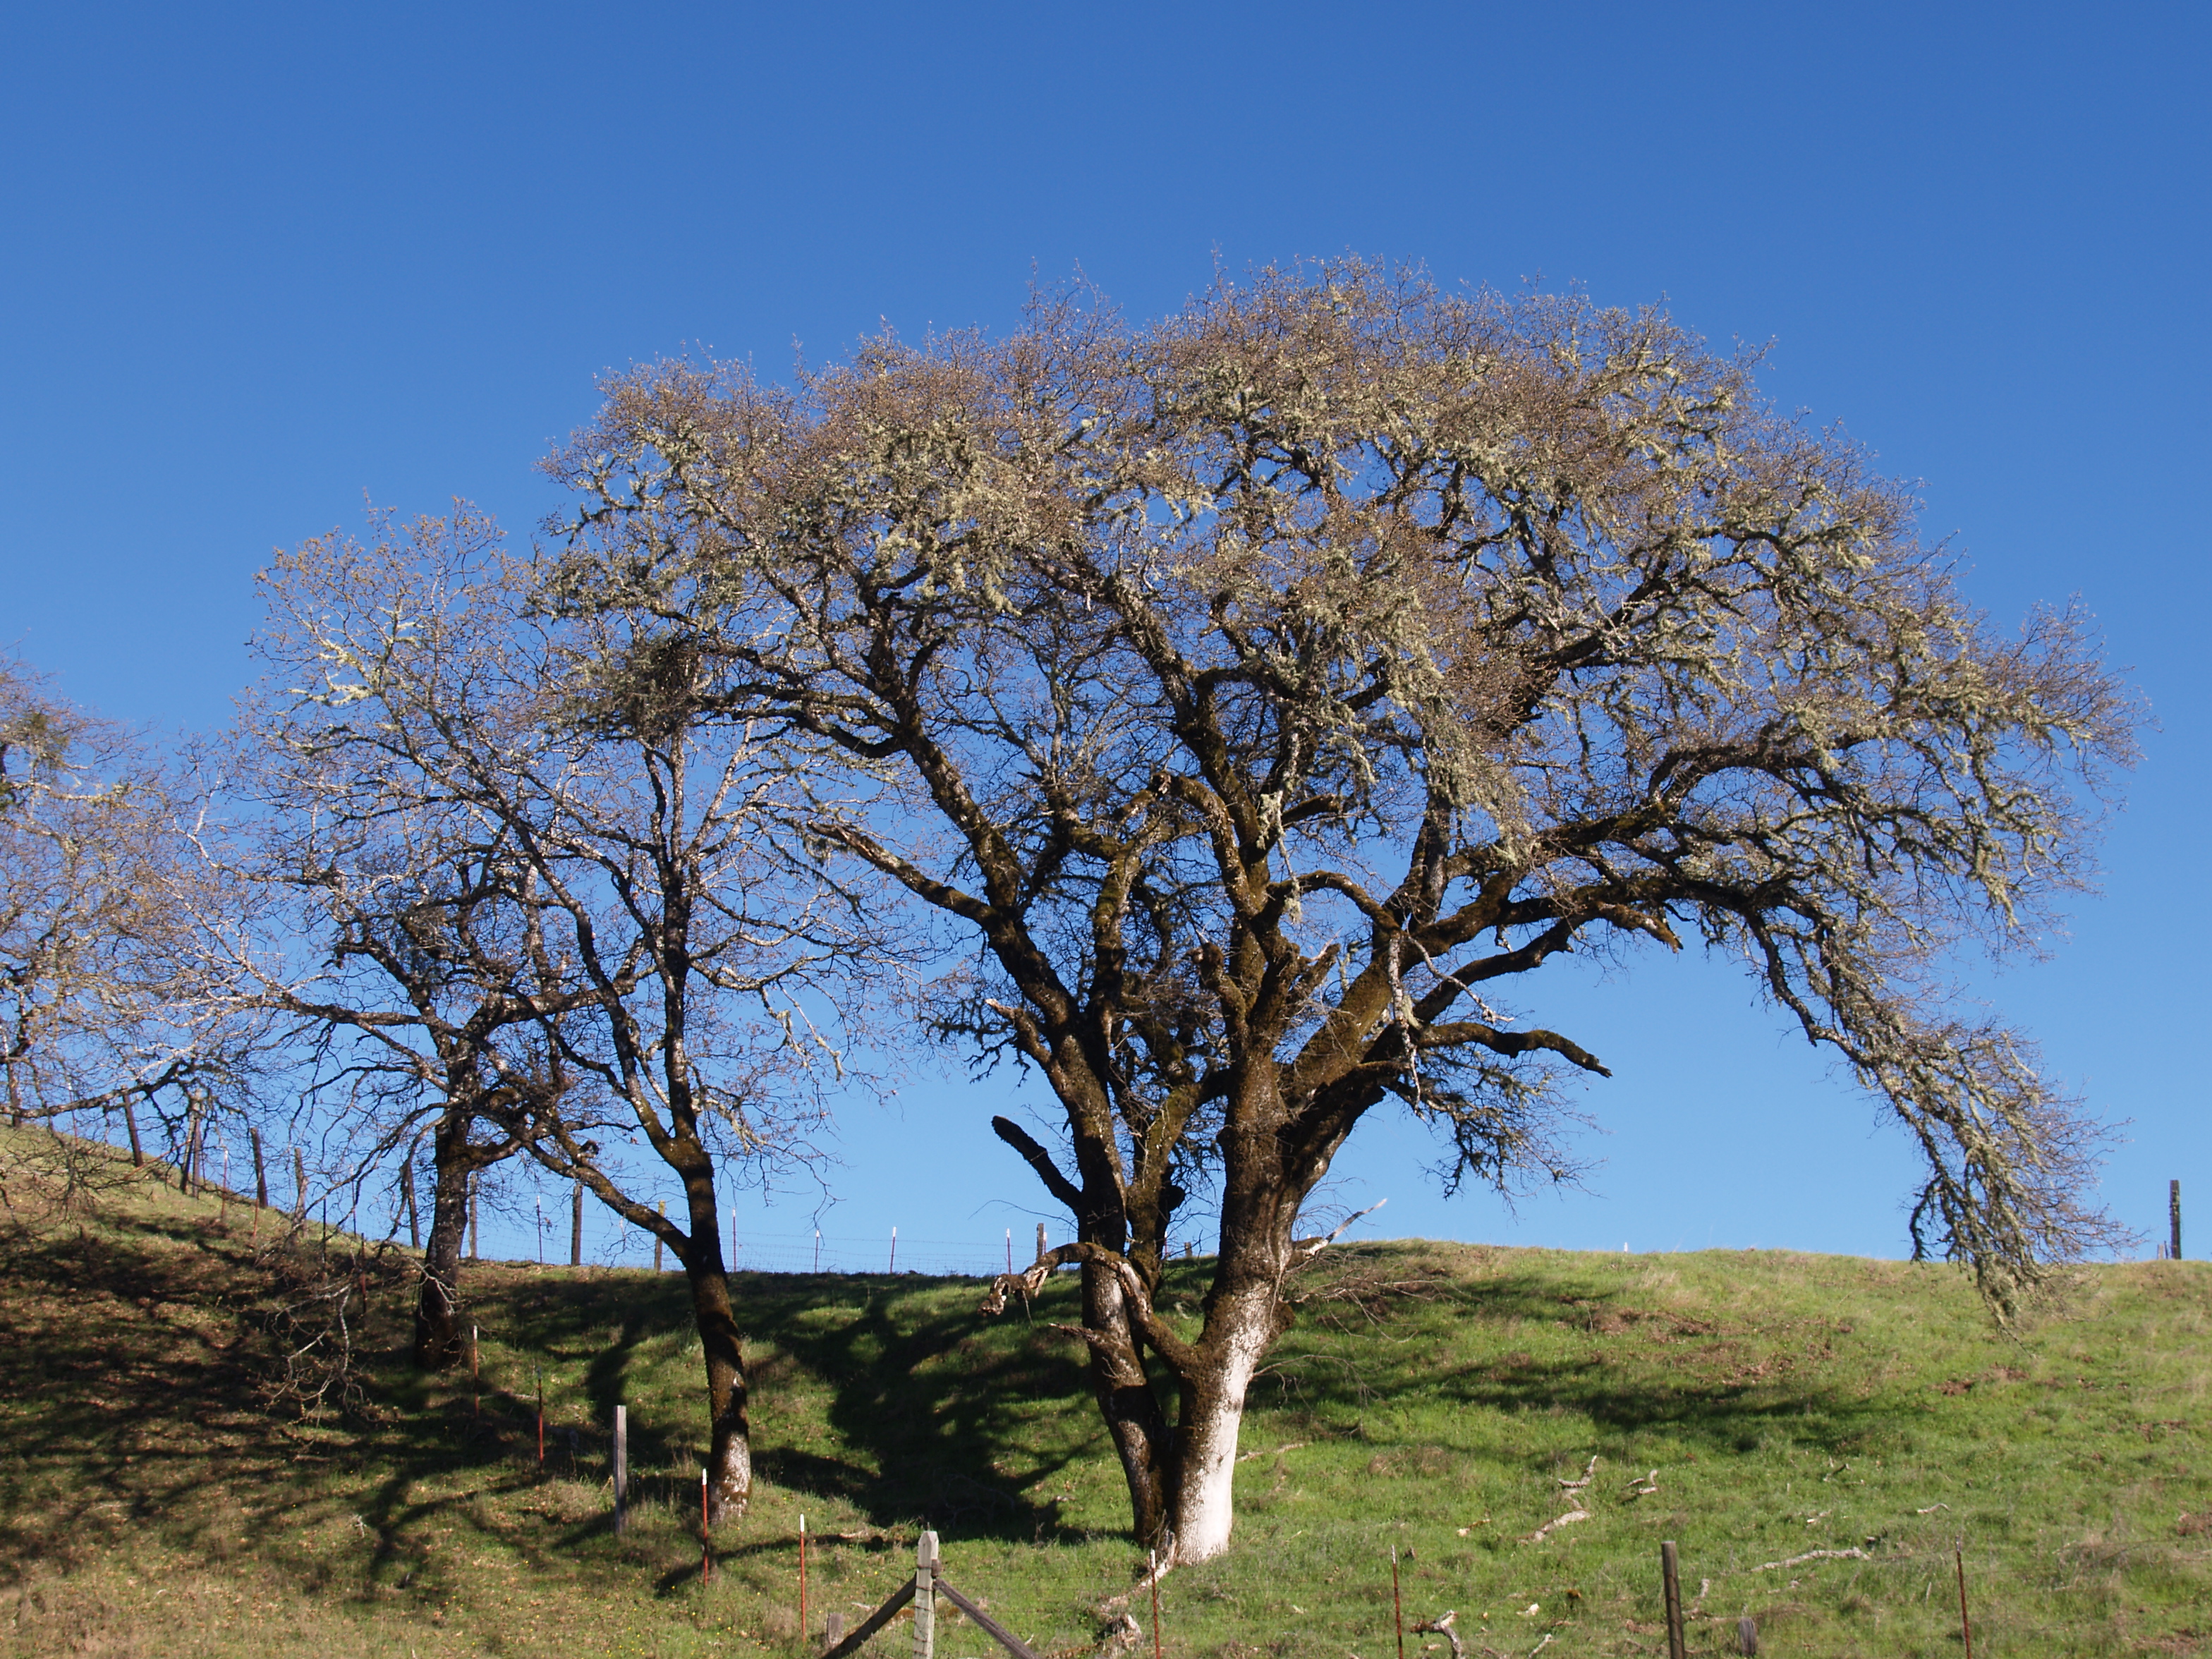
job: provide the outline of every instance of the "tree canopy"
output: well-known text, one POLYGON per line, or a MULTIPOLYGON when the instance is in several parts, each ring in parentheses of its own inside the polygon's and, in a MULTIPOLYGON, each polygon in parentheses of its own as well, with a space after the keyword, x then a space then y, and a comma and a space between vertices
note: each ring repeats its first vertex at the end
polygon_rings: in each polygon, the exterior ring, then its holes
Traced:
POLYGON ((1284 1279, 1320 1243, 1297 1237, 1301 1211, 1362 1116, 1393 1100, 1442 1128, 1455 1174, 1501 1182, 1559 1172, 1563 1083, 1607 1068, 1574 1035, 1528 1017, 1551 958, 1632 943, 1741 956, 1772 1002, 1890 1107, 1925 1159, 1915 1245, 1965 1260, 2002 1311, 2045 1269, 2107 1237, 2083 1196, 2094 1129, 2015 1030, 1969 1010, 1953 986, 1960 948, 2031 949, 2052 901, 2085 881, 2100 791, 2130 757, 2135 710, 2077 610, 2047 611, 2003 633, 1966 602, 1945 556, 1916 538, 1911 497, 1844 437, 1777 414, 1756 392, 1750 354, 1717 355, 1658 311, 1612 311, 1573 296, 1444 293, 1419 276, 1350 262, 1223 283, 1161 323, 1133 327, 1081 290, 1042 296, 1014 333, 882 341, 779 388, 736 367, 667 362, 615 378, 599 419, 549 464, 580 498, 556 582, 574 603, 621 610, 673 648, 712 658, 726 717, 775 720, 841 751, 873 793, 810 822, 817 842, 890 878, 975 947, 933 1006, 939 1034, 1038 1067, 1066 1112, 1060 1146, 997 1126, 1076 1218, 1094 1382, 1128 1476, 1140 1536, 1193 1559, 1224 1547, 1237 1413, 1253 1370, 1286 1318, 1284 1279), (1219 1215, 1213 1285, 1195 1330, 1150 1303, 1171 1224, 1202 1188, 1219 1215))

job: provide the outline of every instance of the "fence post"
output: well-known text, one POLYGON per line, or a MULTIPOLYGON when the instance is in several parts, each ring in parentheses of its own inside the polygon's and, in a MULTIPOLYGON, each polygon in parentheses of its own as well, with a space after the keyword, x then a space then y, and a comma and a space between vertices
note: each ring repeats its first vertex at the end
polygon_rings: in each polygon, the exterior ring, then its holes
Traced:
POLYGON ((470 1257, 472 1261, 480 1260, 479 1208, 480 1181, 477 1172, 471 1171, 465 1178, 468 1183, 470 1257))
POLYGON ((572 1195, 571 1267, 580 1267, 582 1264, 582 1250, 584 1203, 584 1185, 580 1177, 575 1181, 572 1195))
POLYGON ((913 1659, 933 1659, 933 1632, 936 1576, 939 1559, 939 1537, 933 1530, 922 1532, 917 1545, 914 1619, 913 1659))
MULTIPOLYGON (((654 1272, 658 1273, 663 1271, 664 1257, 664 1243, 661 1236, 657 1231, 654 1235, 654 1272)), ((665 1200, 661 1200, 658 1207, 659 1216, 665 1220, 665 1200)))
POLYGON ((420 1249, 421 1244, 414 1167, 411 1149, 403 1163, 402 1180, 407 1223, 410 1239, 410 1248, 420 1249))
POLYGON ((295 1205, 294 1215, 295 1229, 303 1225, 307 1209, 307 1176, 302 1150, 295 1144, 292 1147, 295 1188, 295 1205))
POLYGON ((1685 1659, 1685 1643, 1680 1584, 1677 1544, 1669 1540, 1662 1543, 1662 1582, 1669 1655, 1670 1659, 1685 1659))
POLYGON ((265 1208, 268 1205, 268 1192, 261 1135, 258 1127, 249 1127, 249 1136, 252 1152, 256 1186, 256 1202, 258 1207, 265 1208))
POLYGON ((1972 1653, 1971 1631, 1966 1599, 1966 1589, 1963 1563, 1963 1545, 1955 1551, 1962 1637, 1965 1659, 1972 1659, 1972 1653))
POLYGON ((1045 1223, 1040 1222, 1036 1224, 1036 1260, 1042 1261, 1047 1253, 1047 1230, 1045 1223))
POLYGON ((627 1422, 626 1406, 618 1405, 615 1407, 612 1474, 614 1510, 614 1531, 619 1536, 626 1531, 627 1468, 627 1422))
POLYGON ((2171 1227, 2170 1259, 2177 1261, 2182 1259, 2182 1233, 2180 1183, 2178 1179, 2170 1182, 2170 1222, 2171 1227))
POLYGON ((1390 1551, 1390 1559, 1393 1593, 1394 1618, 1398 1659, 1404 1659, 1404 1635, 1398 1554, 1394 1542, 1390 1551))

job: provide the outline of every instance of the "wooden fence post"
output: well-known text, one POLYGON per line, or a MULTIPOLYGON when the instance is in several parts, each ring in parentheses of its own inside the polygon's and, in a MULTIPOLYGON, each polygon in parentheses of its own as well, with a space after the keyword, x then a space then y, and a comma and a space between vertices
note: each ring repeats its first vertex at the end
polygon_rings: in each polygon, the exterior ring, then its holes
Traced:
POLYGON ((572 1196, 571 1267, 580 1267, 582 1264, 584 1205, 584 1184, 580 1177, 574 1182, 572 1196))
POLYGON ((307 1179, 303 1152, 295 1143, 292 1147, 295 1188, 295 1228, 304 1225, 307 1200, 307 1179))
POLYGON ((249 1127, 249 1136, 252 1152, 256 1186, 256 1206, 265 1208, 268 1204, 268 1192, 261 1135, 258 1127, 249 1127))
POLYGON ((939 1548, 938 1534, 927 1529, 921 1534, 917 1545, 915 1583, 913 1659, 933 1659, 933 1632, 939 1548))
POLYGON ((1047 1252, 1047 1230, 1045 1223, 1040 1222, 1036 1224, 1036 1260, 1042 1260, 1047 1252))
POLYGON ((612 1474, 615 1533, 619 1536, 626 1531, 627 1468, 627 1422, 626 1406, 619 1405, 615 1407, 612 1474))
POLYGON ((1662 1583, 1669 1656, 1669 1659, 1685 1659, 1685 1642, 1680 1583, 1677 1544, 1669 1540, 1662 1543, 1662 1583))
POLYGON ((2170 1182, 2170 1224, 2171 1227, 2170 1259, 2178 1261, 2183 1258, 2180 1183, 2177 1178, 2170 1182))
POLYGON ((845 1635, 845 1620, 842 1613, 834 1609, 826 1613, 823 1642, 825 1650, 836 1648, 843 1639, 845 1635))
POLYGON ((468 1213, 470 1257, 472 1261, 480 1261, 479 1209, 480 1180, 477 1172, 471 1170, 465 1178, 468 1184, 468 1213))
POLYGON ((1755 1659, 1758 1653, 1758 1640, 1756 1620, 1749 1616, 1744 1616, 1738 1620, 1737 1630, 1738 1652, 1748 1659, 1755 1659))
POLYGON ((411 1148, 403 1163, 402 1180, 407 1223, 410 1239, 410 1248, 420 1249, 421 1243, 414 1166, 411 1148))
POLYGON ((1966 1589, 1963 1563, 1963 1545, 1955 1551, 1961 1624, 1961 1630, 1965 1659, 1972 1659, 1972 1638, 1966 1598, 1966 1589))

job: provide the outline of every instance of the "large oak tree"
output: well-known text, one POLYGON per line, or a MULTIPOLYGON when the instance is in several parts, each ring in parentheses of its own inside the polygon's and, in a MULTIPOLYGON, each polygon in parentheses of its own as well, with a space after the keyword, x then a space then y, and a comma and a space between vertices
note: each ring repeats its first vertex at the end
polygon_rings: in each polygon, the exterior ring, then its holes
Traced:
POLYGON ((1237 1435, 1248 1383, 1288 1319, 1285 1280, 1316 1249, 1300 1213, 1363 1116, 1391 1102, 1438 1126, 1464 1175, 1503 1182, 1555 1171, 1561 1083, 1607 1073, 1597 1054, 1531 1014, 1548 961, 1607 942, 1741 957, 1773 1003, 1887 1104, 1926 1159, 1914 1245, 1966 1261, 1999 1310, 2105 1232, 2081 1200, 2095 1133, 2014 1030, 1964 1010, 1950 987, 1960 946, 2029 947, 2050 900, 2083 882, 2099 790, 2131 753, 2132 708, 2074 611, 2040 612, 2008 634, 1980 617, 1913 529, 1911 500, 1843 438, 1778 416, 1757 394, 1748 358, 1717 355, 1659 313, 1606 310, 1572 297, 1443 294, 1422 279, 1350 264, 1223 284, 1160 324, 1131 328, 1081 293, 1045 297, 1011 336, 879 342, 785 390, 730 368, 662 363, 613 380, 599 419, 550 464, 580 497, 568 551, 570 588, 710 640, 730 716, 776 716, 839 748, 876 791, 864 809, 816 814, 817 838, 897 882, 976 945, 934 1010, 939 1030, 1034 1064, 1065 1111, 1060 1148, 996 1124, 1075 1218, 1077 1238, 993 1297, 1080 1261, 1084 1340, 1143 1540, 1188 1562, 1226 1547, 1237 1435), (1170 1226, 1204 1182, 1218 1210, 1212 1283, 1194 1323, 1153 1304, 1170 1226))

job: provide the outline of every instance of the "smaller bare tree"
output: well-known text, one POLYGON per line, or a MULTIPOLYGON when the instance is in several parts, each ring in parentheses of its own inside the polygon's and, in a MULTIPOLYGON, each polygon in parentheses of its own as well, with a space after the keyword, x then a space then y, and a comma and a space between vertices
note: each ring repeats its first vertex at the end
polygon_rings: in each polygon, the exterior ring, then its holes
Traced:
POLYGON ((721 720, 718 659, 663 617, 571 606, 534 564, 503 556, 490 522, 466 511, 359 541, 326 537, 280 559, 266 580, 273 612, 265 649, 349 777, 378 755, 374 812, 388 823, 408 814, 453 826, 440 867, 466 878, 422 890, 426 859, 395 856, 391 886, 422 895, 343 946, 392 984, 431 980, 474 1012, 406 1020, 437 1056, 437 1089, 490 1133, 471 1146, 521 1151, 665 1244, 684 1268, 704 1358, 710 1422, 710 1504, 717 1517, 741 1515, 750 1493, 750 1457, 743 1346, 719 1240, 717 1163, 779 1164, 812 1157, 821 1081, 842 1063, 834 1030, 850 1020, 885 951, 854 898, 823 881, 796 830, 821 793, 800 746, 721 720), (656 1165, 681 1182, 684 1204, 673 1219, 647 1198, 656 1165))
POLYGON ((184 973, 185 914, 199 877, 175 820, 169 777, 143 739, 55 696, 25 665, 0 659, 0 1072, 9 1122, 122 1119, 136 1165, 145 1163, 141 1109, 150 1110, 188 1182, 214 1114, 229 1103, 254 1047, 252 1030, 210 1016, 213 1006, 184 973))

